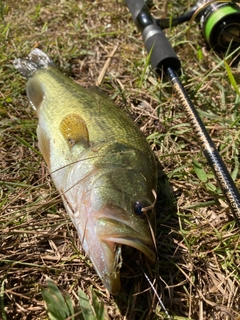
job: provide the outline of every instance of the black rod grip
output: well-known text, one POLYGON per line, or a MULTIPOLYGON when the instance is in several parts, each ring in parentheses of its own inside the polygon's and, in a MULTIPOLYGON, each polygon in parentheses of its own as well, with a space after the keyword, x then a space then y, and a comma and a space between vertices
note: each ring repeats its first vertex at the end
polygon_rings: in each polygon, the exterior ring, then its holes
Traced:
POLYGON ((169 67, 177 71, 181 66, 180 60, 178 58, 169 41, 164 34, 161 29, 156 23, 155 19, 152 17, 150 12, 147 6, 143 0, 125 0, 126 3, 132 15, 133 19, 135 23, 142 32, 142 34, 145 46, 148 53, 151 53, 151 65, 161 76, 163 71, 165 72, 169 67))
POLYGON ((143 33, 143 37, 145 46, 148 53, 151 52, 151 64, 154 69, 161 74, 163 70, 165 72, 169 67, 175 70, 179 70, 181 66, 180 60, 178 58, 169 41, 164 34, 160 28, 156 25, 149 25, 144 29, 143 33))

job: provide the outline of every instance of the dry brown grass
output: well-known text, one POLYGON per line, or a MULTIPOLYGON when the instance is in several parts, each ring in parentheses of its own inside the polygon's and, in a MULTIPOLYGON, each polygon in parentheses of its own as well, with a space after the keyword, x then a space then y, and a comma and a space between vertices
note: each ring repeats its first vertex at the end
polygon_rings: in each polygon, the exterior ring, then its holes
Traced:
MULTIPOLYGON (((181 316, 193 319, 240 319, 240 243, 239 230, 232 219, 228 206, 219 189, 202 153, 179 103, 174 96, 169 82, 159 80, 149 67, 143 72, 147 60, 140 34, 132 23, 130 14, 122 1, 34 1, 15 1, 0 2, 1 11, 0 34, 1 43, 0 60, 1 79, 0 96, 0 258, 0 318, 15 319, 46 319, 47 315, 40 289, 46 285, 46 277, 53 279, 62 292, 68 292, 77 305, 77 287, 81 288, 89 295, 91 285, 95 288, 99 299, 103 301, 110 319, 164 319, 164 314, 140 270, 134 279, 128 278, 128 273, 123 273, 123 292, 117 297, 111 297, 99 280, 90 262, 82 250, 76 233, 62 206, 37 147, 36 132, 37 119, 27 101, 25 90, 25 81, 13 70, 12 62, 14 58, 24 56, 37 46, 53 58, 63 71, 85 87, 94 85, 113 49, 118 46, 107 69, 101 86, 121 108, 125 109, 145 133, 161 165, 157 208, 157 230, 156 235, 159 257, 157 265, 150 276, 166 308, 179 320, 181 316), (194 170, 192 159, 201 163, 208 178, 207 184, 201 181, 194 170)), ((201 115, 229 170, 234 174, 236 185, 240 190, 239 161, 239 109, 240 99, 229 83, 221 57, 207 50, 196 25, 191 28, 190 39, 186 41, 186 25, 166 31, 181 60, 184 71, 182 79, 201 115), (197 58, 199 53, 203 55, 202 59, 197 58)), ((183 12, 185 1, 176 1, 175 6, 169 9, 175 15, 183 12)), ((153 10, 156 15, 165 14, 159 1, 153 10)), ((231 68, 238 82, 239 66, 235 65, 231 68)), ((133 260, 131 267, 134 271, 136 266, 133 260)), ((195 3, 190 1, 189 6, 195 3)))

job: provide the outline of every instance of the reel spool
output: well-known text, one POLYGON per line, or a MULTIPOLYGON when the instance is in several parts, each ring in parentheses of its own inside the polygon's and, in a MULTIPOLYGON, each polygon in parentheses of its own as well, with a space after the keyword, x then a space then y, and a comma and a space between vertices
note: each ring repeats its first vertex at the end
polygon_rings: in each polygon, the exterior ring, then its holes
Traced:
POLYGON ((230 2, 227 0, 211 1, 213 0, 199 0, 194 7, 182 15, 171 19, 165 18, 155 19, 156 24, 160 26, 161 29, 165 29, 189 21, 190 26, 195 19, 199 24, 199 26, 205 40, 211 49, 221 52, 225 52, 228 50, 232 51, 240 46, 240 7, 237 3, 238 1, 234 1, 230 2))
POLYGON ((191 21, 195 18, 200 24, 200 28, 204 37, 206 41, 210 47, 217 51, 227 51, 228 49, 233 50, 240 46, 240 7, 235 3, 225 2, 221 1, 209 1, 204 0, 197 3, 198 8, 192 16, 191 21))

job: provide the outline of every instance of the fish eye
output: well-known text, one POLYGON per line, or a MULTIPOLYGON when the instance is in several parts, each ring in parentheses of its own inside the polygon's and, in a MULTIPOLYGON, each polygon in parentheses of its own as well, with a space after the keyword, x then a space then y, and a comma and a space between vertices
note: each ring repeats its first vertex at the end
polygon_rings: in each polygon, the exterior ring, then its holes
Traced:
POLYGON ((145 216, 145 212, 142 209, 148 206, 147 204, 141 201, 137 201, 136 203, 135 201, 134 207, 134 211, 136 215, 140 217, 144 217, 145 216))

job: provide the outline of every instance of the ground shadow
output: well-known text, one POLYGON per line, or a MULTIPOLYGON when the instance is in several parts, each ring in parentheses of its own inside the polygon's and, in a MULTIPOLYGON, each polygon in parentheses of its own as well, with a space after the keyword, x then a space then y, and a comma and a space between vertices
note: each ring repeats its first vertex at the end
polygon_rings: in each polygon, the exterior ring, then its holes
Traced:
POLYGON ((176 197, 171 187, 167 178, 159 163, 158 186, 158 198, 156 206, 156 240, 157 244, 158 258, 154 266, 148 266, 144 258, 140 256, 132 258, 128 265, 128 271, 131 270, 131 273, 124 274, 124 267, 122 274, 122 291, 114 298, 123 316, 130 320, 137 319, 163 319, 167 316, 163 309, 159 306, 159 302, 144 273, 145 273, 154 286, 162 302, 170 314, 173 312, 179 314, 183 314, 182 305, 176 301, 180 302, 181 296, 178 284, 184 281, 184 277, 177 266, 183 262, 183 256, 180 248, 178 244, 181 240, 179 233, 179 226, 177 214, 176 197))

